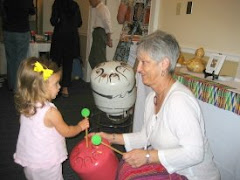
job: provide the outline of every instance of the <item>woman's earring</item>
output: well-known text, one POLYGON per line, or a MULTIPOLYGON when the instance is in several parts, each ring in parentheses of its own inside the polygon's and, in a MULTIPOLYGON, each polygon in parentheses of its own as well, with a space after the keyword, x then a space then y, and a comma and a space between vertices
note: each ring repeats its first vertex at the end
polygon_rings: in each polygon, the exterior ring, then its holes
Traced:
POLYGON ((166 71, 163 70, 161 73, 162 78, 164 75, 165 77, 166 71))

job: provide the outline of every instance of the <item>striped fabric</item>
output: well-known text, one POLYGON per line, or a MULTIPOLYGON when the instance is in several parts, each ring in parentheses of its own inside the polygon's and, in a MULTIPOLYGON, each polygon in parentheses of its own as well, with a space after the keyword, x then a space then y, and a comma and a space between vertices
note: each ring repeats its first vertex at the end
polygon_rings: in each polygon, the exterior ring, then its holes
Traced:
POLYGON ((218 83, 204 79, 199 78, 188 74, 180 73, 175 73, 174 78, 189 88, 198 99, 202 101, 213 105, 223 109, 226 110, 230 111, 239 115, 240 115, 240 94, 228 90, 233 88, 219 83, 218 83))
POLYGON ((163 166, 159 164, 150 164, 144 165, 138 168, 133 168, 122 160, 119 165, 119 167, 116 179, 119 180, 187 180, 187 178, 183 176, 179 175, 175 173, 173 174, 169 174, 163 166))

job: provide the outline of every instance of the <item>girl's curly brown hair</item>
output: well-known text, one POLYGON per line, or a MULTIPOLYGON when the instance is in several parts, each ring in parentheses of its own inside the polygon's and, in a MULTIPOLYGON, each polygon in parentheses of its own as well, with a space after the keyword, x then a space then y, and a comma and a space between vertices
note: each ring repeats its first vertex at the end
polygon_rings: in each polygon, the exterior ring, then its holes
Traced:
POLYGON ((61 73, 61 69, 52 61, 44 59, 33 57, 23 60, 18 69, 17 78, 17 90, 15 94, 15 105, 18 112, 26 116, 31 116, 35 114, 36 112, 36 106, 43 106, 46 101, 50 100, 46 92, 46 86, 48 82, 48 80, 44 81, 42 72, 35 72, 34 69, 35 64, 37 61, 42 64, 43 67, 46 68, 53 70, 53 74, 56 73, 61 73))

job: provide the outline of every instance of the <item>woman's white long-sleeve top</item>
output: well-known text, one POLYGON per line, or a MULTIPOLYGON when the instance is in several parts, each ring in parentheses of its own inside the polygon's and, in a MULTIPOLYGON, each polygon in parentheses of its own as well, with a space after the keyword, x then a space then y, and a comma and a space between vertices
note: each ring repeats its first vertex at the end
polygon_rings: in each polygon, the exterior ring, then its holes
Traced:
POLYGON ((213 156, 208 143, 205 133, 204 121, 200 107, 196 99, 190 90, 179 82, 175 82, 166 96, 159 112, 155 113, 154 100, 155 92, 151 92, 148 96, 145 103, 144 124, 141 132, 125 134, 123 136, 125 143, 125 147, 127 151, 134 149, 145 148, 151 146, 152 149, 158 150, 158 157, 161 164, 166 168, 169 173, 173 173, 175 172, 185 176, 189 179, 204 180, 215 180, 220 179, 219 173, 213 162, 213 156))

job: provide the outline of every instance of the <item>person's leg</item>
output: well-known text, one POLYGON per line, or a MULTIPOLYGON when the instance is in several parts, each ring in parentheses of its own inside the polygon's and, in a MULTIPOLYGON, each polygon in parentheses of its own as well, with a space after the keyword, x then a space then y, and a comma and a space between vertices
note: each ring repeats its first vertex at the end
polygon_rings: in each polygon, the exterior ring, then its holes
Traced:
MULTIPOLYGON (((16 82, 16 81, 17 71, 20 64, 23 60, 27 58, 27 55, 29 47, 30 34, 29 32, 25 32, 23 33, 16 33, 16 40, 15 38, 16 47, 15 52, 16 50, 16 61, 14 65, 15 65, 14 69, 16 69, 16 70, 13 75, 14 82, 16 82)), ((16 83, 14 85, 14 90, 16 87, 16 83)))
POLYGON ((16 53, 16 49, 15 38, 14 33, 5 31, 3 33, 3 37, 5 50, 7 65, 7 74, 8 88, 11 90, 13 90, 15 81, 13 80, 15 79, 14 76, 16 70, 15 67, 16 58, 17 54, 16 53))
POLYGON ((165 168, 160 164, 154 163, 156 164, 147 164, 140 166, 142 167, 134 168, 132 167, 124 161, 122 159, 119 164, 117 173, 116 178, 118 180, 134 179, 135 180, 175 180, 186 180, 188 179, 184 176, 177 174, 178 173, 169 174, 165 168))
POLYGON ((27 179, 30 180, 49 180, 47 179, 56 180, 63 180, 62 169, 62 164, 58 165, 56 165, 46 169, 42 169, 42 168, 35 169, 27 167, 24 167, 24 173, 27 179))
POLYGON ((97 65, 102 62, 106 61, 106 47, 107 37, 104 29, 100 28, 98 28, 94 30, 92 34, 93 38, 93 40, 91 49, 89 57, 89 62, 92 69, 97 65))
POLYGON ((69 54, 65 54, 63 55, 62 70, 63 70, 62 79, 61 86, 62 84, 62 90, 61 92, 63 96, 68 97, 69 92, 68 91, 68 87, 69 87, 71 83, 72 67, 73 61, 73 57, 69 54))
POLYGON ((15 89, 16 87, 16 77, 18 68, 22 60, 26 58, 29 46, 29 32, 23 33, 10 32, 4 31, 4 42, 6 55, 7 63, 7 71, 8 85, 9 89, 15 89))

